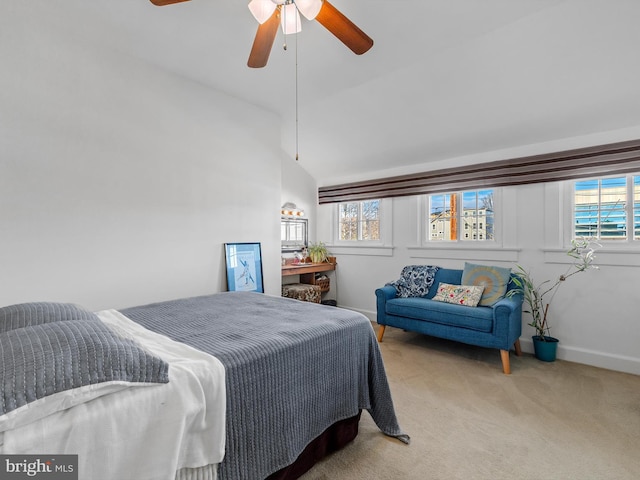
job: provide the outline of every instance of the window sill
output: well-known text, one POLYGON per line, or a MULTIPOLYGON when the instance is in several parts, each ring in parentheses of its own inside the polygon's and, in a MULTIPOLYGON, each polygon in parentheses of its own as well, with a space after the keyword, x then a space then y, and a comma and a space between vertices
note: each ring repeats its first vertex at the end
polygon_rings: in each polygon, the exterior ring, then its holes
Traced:
MULTIPOLYGON (((636 248, 632 248, 627 246, 618 248, 605 247, 599 249, 594 253, 595 257, 594 264, 598 266, 604 265, 613 266, 626 266, 635 267, 640 266, 640 250, 636 248)), ((567 255, 567 249, 549 248, 543 249, 545 263, 564 264, 573 264, 575 260, 567 255)))
POLYGON ((381 256, 393 256, 394 246, 382 246, 384 245, 370 246, 358 244, 356 245, 327 245, 328 250, 330 251, 332 255, 358 255, 381 256))
POLYGON ((517 262, 520 249, 512 248, 504 248, 495 246, 463 245, 455 244, 457 245, 419 246, 411 246, 407 247, 412 258, 439 258, 461 260, 502 261, 500 262, 517 262))

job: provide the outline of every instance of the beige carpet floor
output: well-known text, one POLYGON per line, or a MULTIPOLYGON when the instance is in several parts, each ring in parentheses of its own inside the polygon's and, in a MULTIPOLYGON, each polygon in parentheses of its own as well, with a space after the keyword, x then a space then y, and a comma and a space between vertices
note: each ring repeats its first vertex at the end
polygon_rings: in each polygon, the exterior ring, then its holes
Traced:
POLYGON ((381 434, 367 412, 363 412, 359 435, 351 444, 322 461, 301 478, 305 480, 402 479, 423 479, 614 480, 640 480, 640 377, 559 360, 552 363, 541 362, 528 353, 518 358, 511 352, 512 375, 502 374, 499 352, 428 337, 388 327, 381 347, 400 425, 411 437, 411 444, 407 445, 381 434))

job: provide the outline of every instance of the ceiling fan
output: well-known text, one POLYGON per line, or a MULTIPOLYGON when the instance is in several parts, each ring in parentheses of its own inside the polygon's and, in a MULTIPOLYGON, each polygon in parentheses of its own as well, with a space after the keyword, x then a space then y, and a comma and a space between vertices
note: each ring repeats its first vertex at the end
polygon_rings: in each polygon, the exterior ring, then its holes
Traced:
MULTIPOLYGON (((299 32, 301 28, 300 13, 309 20, 316 20, 326 28, 356 54, 360 55, 368 51, 373 45, 373 40, 336 8, 326 0, 251 0, 249 8, 259 24, 249 57, 248 66, 254 68, 260 68, 266 66, 276 35, 278 27, 280 24, 285 35, 299 32)), ((161 6, 182 2, 190 0, 150 0, 154 5, 161 6)))

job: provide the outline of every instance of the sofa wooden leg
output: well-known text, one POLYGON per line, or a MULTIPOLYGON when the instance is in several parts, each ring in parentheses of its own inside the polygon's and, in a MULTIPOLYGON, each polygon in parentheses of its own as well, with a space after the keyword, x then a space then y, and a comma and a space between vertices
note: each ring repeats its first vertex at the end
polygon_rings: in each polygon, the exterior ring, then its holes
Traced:
POLYGON ((509 350, 500 350, 504 374, 508 375, 511 373, 510 369, 509 350))
POLYGON ((520 343, 520 341, 521 340, 517 339, 514 344, 515 352, 517 356, 521 356, 522 354, 520 343))
POLYGON ((382 340, 385 330, 386 326, 384 325, 380 325, 379 328, 378 332, 377 339, 379 343, 383 341, 382 340))

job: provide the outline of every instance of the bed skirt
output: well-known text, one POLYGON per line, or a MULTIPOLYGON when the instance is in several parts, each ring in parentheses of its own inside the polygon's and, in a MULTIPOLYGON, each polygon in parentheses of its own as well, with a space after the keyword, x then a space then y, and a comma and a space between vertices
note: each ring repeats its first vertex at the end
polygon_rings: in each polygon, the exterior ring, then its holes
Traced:
POLYGON ((266 480, 292 480, 297 479, 313 467, 316 463, 332 453, 341 449, 356 438, 358 431, 358 426, 361 414, 361 410, 357 415, 335 423, 328 428, 319 436, 312 441, 303 451, 294 463, 270 475, 266 480))
MULTIPOLYGON (((357 415, 335 423, 327 429, 307 446, 299 456, 294 463, 268 476, 266 480, 292 480, 297 479, 308 471, 318 462, 332 453, 341 449, 355 439, 358 433, 358 426, 361 414, 361 410, 357 415)), ((183 468, 176 473, 175 480, 217 480, 217 465, 208 465, 200 468, 183 468)))

